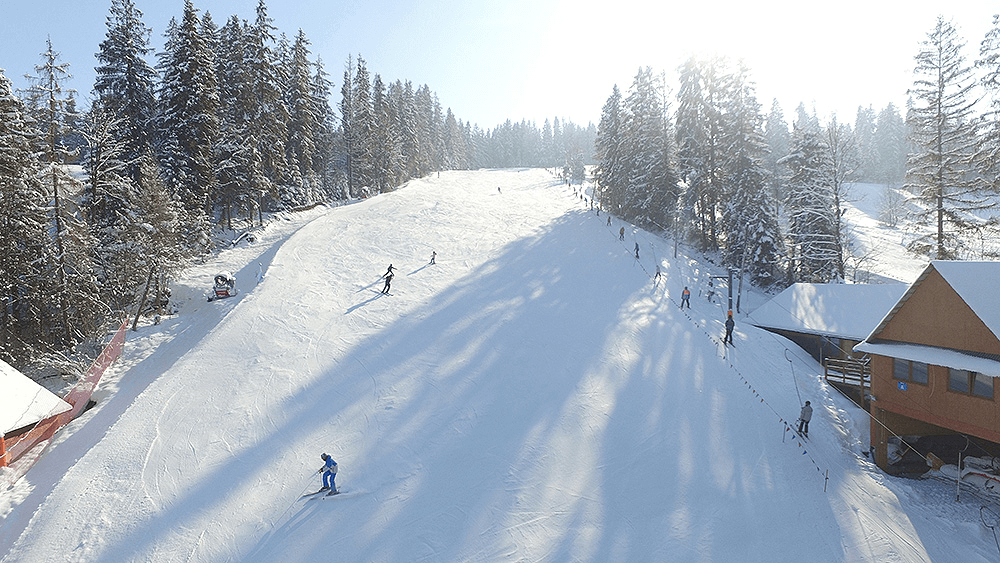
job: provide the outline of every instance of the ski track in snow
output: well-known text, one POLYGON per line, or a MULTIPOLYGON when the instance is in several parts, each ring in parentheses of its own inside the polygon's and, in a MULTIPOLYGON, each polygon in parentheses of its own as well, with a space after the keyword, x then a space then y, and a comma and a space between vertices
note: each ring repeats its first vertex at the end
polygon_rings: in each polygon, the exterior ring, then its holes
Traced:
MULTIPOLYGON (((186 271, 173 293, 181 314, 131 334, 124 357, 108 377, 103 401, 65 430, 20 487, 22 497, 0 525, 2 563, 65 561, 324 561, 334 557, 354 561, 988 561, 997 558, 993 541, 978 524, 978 505, 956 504, 942 483, 888 478, 860 453, 868 442, 865 414, 821 382, 819 365, 788 341, 737 320, 734 348, 721 345, 725 305, 704 299, 707 276, 722 273, 683 255, 673 259, 672 243, 626 224, 626 241, 617 236, 622 221, 597 217, 573 191, 543 170, 484 170, 428 176, 389 194, 268 225, 254 243, 223 252, 212 262, 186 271), (318 488, 321 452, 337 459, 342 496, 300 500, 301 494, 318 488), (240 295, 208 304, 203 299, 215 269, 236 271, 240 295), (782 423, 796 419, 801 397, 816 404, 811 440, 801 445, 782 423), (379 294, 389 262, 397 269, 390 298, 379 294), (692 289, 692 309, 679 309, 679 293, 685 284, 692 289), (259 263, 268 271, 262 284, 252 285, 259 263), (653 283, 656 256, 664 277, 653 283)), ((761 304, 767 296, 750 294, 746 301, 761 304)))

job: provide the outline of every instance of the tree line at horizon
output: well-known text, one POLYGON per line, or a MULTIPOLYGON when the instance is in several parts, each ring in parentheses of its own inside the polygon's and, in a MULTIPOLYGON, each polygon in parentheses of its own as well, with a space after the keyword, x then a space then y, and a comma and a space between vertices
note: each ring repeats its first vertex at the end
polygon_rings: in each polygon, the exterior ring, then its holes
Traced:
POLYGON ((905 117, 891 103, 877 113, 871 108, 859 107, 853 126, 838 122, 836 116, 824 125, 800 103, 790 128, 776 99, 766 115, 758 102, 748 68, 721 57, 690 58, 678 68, 679 86, 671 97, 665 74, 642 67, 624 95, 616 85, 603 108, 597 134, 596 198, 603 208, 645 227, 666 232, 691 243, 764 286, 806 282, 844 282, 867 257, 854 252, 854 241, 842 218, 852 182, 884 183, 879 219, 892 225, 905 215, 916 231, 907 248, 931 259, 996 258, 996 249, 973 245, 998 234, 997 218, 976 215, 992 206, 1000 186, 1000 26, 994 16, 994 26, 981 42, 978 60, 968 65, 962 53, 964 44, 951 24, 940 18, 919 47, 905 117), (973 94, 979 86, 984 97, 973 94))
POLYGON ((0 358, 17 366, 50 354, 56 358, 95 340, 126 311, 164 304, 171 275, 211 249, 213 229, 246 229, 263 222, 263 213, 372 196, 438 170, 489 167, 536 166, 561 167, 564 175, 582 180, 585 159, 597 130, 557 119, 541 128, 527 121, 504 123, 487 132, 456 117, 427 85, 416 87, 409 81, 384 82, 378 73, 372 77, 362 56, 347 58, 338 105, 332 108, 333 84, 319 56, 313 61, 308 40, 301 30, 291 40, 275 28, 263 0, 259 0, 253 22, 233 16, 220 26, 185 0, 181 17, 167 24, 162 51, 153 53, 149 30, 132 0, 111 0, 105 40, 99 45, 91 106, 78 112, 75 92, 65 88, 70 69, 49 40, 26 90, 16 92, 0 70, 0 247, 5 255, 0 275, 0 358), (73 178, 66 164, 81 164, 85 178, 73 178), (153 282, 151 298, 140 303, 149 280, 153 282))

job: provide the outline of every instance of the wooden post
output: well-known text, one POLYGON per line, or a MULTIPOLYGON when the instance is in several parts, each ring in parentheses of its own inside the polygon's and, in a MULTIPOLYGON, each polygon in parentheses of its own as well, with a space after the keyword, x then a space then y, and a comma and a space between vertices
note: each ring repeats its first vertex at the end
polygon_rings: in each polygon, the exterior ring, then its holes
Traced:
POLYGON ((137 310, 134 321, 132 327, 132 331, 136 331, 139 317, 142 311, 143 306, 147 298, 151 282, 155 271, 155 267, 152 267, 148 276, 146 286, 144 291, 143 296, 138 305, 137 310))

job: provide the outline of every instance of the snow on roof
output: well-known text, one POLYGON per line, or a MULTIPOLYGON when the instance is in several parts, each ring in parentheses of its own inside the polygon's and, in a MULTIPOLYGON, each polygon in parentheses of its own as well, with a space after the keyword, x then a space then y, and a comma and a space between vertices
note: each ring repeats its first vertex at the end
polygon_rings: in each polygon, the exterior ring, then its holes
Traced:
POLYGON ((70 405, 23 374, 5 362, 0 359, 0 433, 5 433, 35 423, 48 417, 72 409, 70 405))
POLYGON ((932 261, 931 265, 969 306, 993 334, 1000 338, 1000 308, 997 304, 997 299, 1000 292, 1000 262, 948 261, 932 261))
POLYGON ((953 350, 914 344, 898 343, 873 343, 865 341, 855 346, 854 350, 888 357, 897 358, 952 368, 972 371, 995 377, 1000 377, 1000 362, 984 358, 973 356, 953 350))
POLYGON ((750 314, 748 319, 754 326, 818 335, 863 340, 880 322, 906 291, 908 284, 822 284, 796 283, 791 286, 750 314))

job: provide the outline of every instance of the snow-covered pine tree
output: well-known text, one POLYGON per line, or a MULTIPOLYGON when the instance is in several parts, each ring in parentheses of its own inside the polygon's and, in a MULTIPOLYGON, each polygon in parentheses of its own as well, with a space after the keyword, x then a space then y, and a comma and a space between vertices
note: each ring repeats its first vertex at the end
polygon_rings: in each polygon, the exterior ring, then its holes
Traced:
POLYGON ((47 322, 53 334, 61 334, 56 345, 68 347, 82 341, 95 327, 95 311, 99 309, 97 291, 91 259, 91 252, 95 244, 80 216, 76 202, 67 197, 69 190, 78 190, 78 182, 71 177, 65 167, 71 157, 66 140, 70 133, 66 126, 70 97, 61 84, 70 77, 68 70, 69 64, 59 62, 60 54, 54 50, 51 40, 47 40, 47 49, 42 55, 43 63, 35 66, 36 76, 27 76, 31 84, 26 91, 25 104, 39 131, 37 145, 43 166, 41 173, 44 187, 48 190, 51 230, 48 267, 51 283, 48 305, 45 310, 50 316, 47 322))
POLYGON ((665 104, 665 86, 661 81, 661 76, 655 75, 649 66, 639 70, 624 104, 626 112, 625 139, 629 166, 625 207, 626 216, 638 224, 664 230, 670 227, 677 198, 677 178, 673 163, 669 130, 666 117, 669 109, 665 104))
POLYGON ((232 16, 219 30, 215 53, 220 103, 219 111, 220 123, 219 137, 214 147, 217 187, 216 203, 220 207, 221 217, 227 228, 233 228, 233 221, 241 216, 253 223, 254 215, 260 220, 264 196, 271 191, 272 185, 263 173, 257 147, 260 142, 251 120, 252 112, 256 106, 249 70, 248 40, 249 26, 240 21, 238 17, 232 16))
POLYGON ((814 119, 800 110, 800 117, 793 126, 790 154, 782 160, 791 171, 785 208, 788 218, 788 256, 790 263, 791 282, 825 283, 838 278, 837 261, 841 253, 837 243, 838 239, 835 228, 832 188, 832 166, 829 149, 814 119))
POLYGON ((785 186, 788 175, 787 166, 778 162, 783 158, 788 155, 790 146, 790 135, 789 128, 778 100, 773 98, 771 108, 764 123, 764 138, 769 151, 763 156, 763 165, 768 173, 767 177, 769 192, 769 198, 775 207, 774 216, 780 216, 781 203, 785 197, 785 186))
POLYGON ((878 161, 878 154, 875 137, 877 128, 876 119, 876 113, 870 105, 867 107, 859 106, 855 116, 853 132, 859 158, 857 172, 860 181, 871 182, 877 177, 878 161))
POLYGON ((985 35, 980 45, 979 57, 976 61, 976 66, 982 69, 981 84, 986 94, 989 103, 981 119, 982 124, 979 141, 980 145, 976 157, 976 165, 980 175, 987 188, 994 193, 1000 193, 1000 15, 994 15, 992 26, 985 35))
POLYGON ((395 126, 396 120, 396 110, 388 93, 380 75, 376 73, 372 89, 372 102, 375 125, 373 139, 373 155, 375 172, 376 188, 380 194, 389 191, 398 185, 399 143, 398 131, 395 126))
POLYGON ((763 159, 769 150, 763 132, 763 118, 760 105, 756 98, 755 85, 750 79, 748 70, 741 64, 733 77, 733 89, 725 110, 730 124, 724 143, 727 147, 726 174, 727 196, 722 208, 722 229, 725 235, 725 249, 726 263, 750 274, 753 280, 762 284, 772 284, 777 277, 780 258, 780 235, 775 208, 767 182, 767 174, 763 159))
POLYGON ((906 127, 902 117, 894 104, 890 103, 878 114, 873 142, 876 155, 874 174, 870 179, 888 186, 898 186, 902 183, 906 169, 907 151, 906 127))
POLYGON ((142 22, 142 12, 136 8, 133 0, 112 0, 108 17, 106 39, 102 42, 96 55, 98 63, 93 91, 97 102, 115 116, 118 129, 114 133, 119 142, 124 144, 124 152, 119 157, 127 167, 127 174, 134 182, 138 180, 139 159, 153 151, 154 134, 152 129, 155 112, 155 88, 156 72, 145 59, 152 50, 149 46, 150 29, 142 22))
POLYGON ((415 93, 411 82, 407 81, 404 83, 397 81, 391 89, 391 96, 395 100, 394 104, 397 108, 397 122, 395 126, 400 135, 400 147, 403 169, 403 177, 408 178, 419 177, 420 157, 419 135, 417 131, 418 123, 415 104, 415 93))
POLYGON ((160 133, 165 141, 161 143, 160 160, 164 167, 168 186, 181 200, 189 215, 187 240, 190 247, 207 246, 214 204, 217 199, 216 158, 214 147, 219 139, 219 98, 214 55, 211 39, 207 37, 191 0, 185 0, 181 24, 172 26, 160 63, 162 81, 159 91, 159 115, 160 133))
POLYGON ((542 166, 547 168, 557 165, 555 154, 553 132, 552 126, 550 121, 547 117, 543 124, 541 135, 541 150, 542 166))
POLYGON ((464 136, 464 128, 461 123, 455 116, 449 107, 446 112, 443 135, 444 161, 444 165, 445 169, 456 170, 463 170, 468 169, 464 136))
POLYGON ((312 79, 312 97, 316 104, 317 128, 315 139, 317 153, 314 162, 314 172, 319 179, 322 199, 328 200, 345 198, 338 184, 339 175, 336 165, 340 158, 338 148, 339 142, 337 130, 334 120, 334 114, 330 104, 332 89, 332 83, 322 61, 321 57, 317 57, 314 66, 314 71, 312 79))
POLYGON ((974 96, 975 79, 962 53, 964 43, 951 23, 938 16, 934 29, 929 32, 916 57, 915 78, 910 94, 913 100, 909 115, 914 153, 908 158, 905 187, 916 194, 922 208, 912 219, 927 233, 910 243, 909 250, 938 259, 955 259, 961 257, 965 246, 961 237, 980 227, 968 213, 987 207, 988 203, 977 191, 973 160, 976 144, 973 109, 977 101, 974 96))
POLYGON ((841 218, 844 212, 843 204, 850 200, 850 191, 847 183, 856 179, 856 172, 860 165, 860 157, 855 136, 849 125, 839 123, 835 114, 825 129, 826 144, 830 152, 831 172, 831 191, 833 199, 834 213, 834 231, 837 237, 837 246, 840 250, 836 263, 837 274, 840 279, 845 279, 844 262, 843 253, 848 245, 846 227, 841 218))
POLYGON ((436 149, 435 137, 434 110, 435 101, 434 95, 426 84, 416 89, 414 93, 414 104, 415 128, 418 149, 416 177, 421 177, 436 169, 436 160, 434 156, 436 149))
POLYGON ((353 183, 352 193, 366 197, 376 194, 376 174, 374 158, 375 131, 376 126, 371 93, 371 81, 365 60, 359 55, 352 83, 351 106, 353 114, 351 125, 352 136, 349 155, 353 183))
POLYGON ((621 215, 624 204, 625 189, 627 185, 624 139, 625 128, 621 94, 616 84, 603 108, 595 142, 595 157, 598 163, 595 170, 596 190, 596 197, 602 208, 611 213, 621 215))
POLYGON ((264 0, 259 0, 255 21, 247 26, 245 32, 245 61, 251 93, 247 109, 250 128, 254 131, 255 153, 260 160, 261 171, 267 182, 267 191, 272 198, 280 201, 280 185, 290 177, 285 147, 287 140, 288 109, 283 100, 282 95, 284 80, 274 48, 276 42, 273 21, 268 14, 264 0))
POLYGON ((319 184, 319 178, 315 171, 315 162, 317 155, 316 137, 319 126, 318 103, 313 96, 314 89, 311 63, 309 59, 309 42, 300 28, 291 50, 291 56, 288 67, 289 78, 285 102, 289 110, 287 157, 289 163, 294 162, 298 167, 292 171, 293 184, 298 185, 301 190, 300 197, 285 201, 287 205, 300 205, 317 200, 317 188, 319 184))
POLYGON ((102 298, 112 311, 122 311, 131 307, 137 289, 141 287, 148 269, 144 261, 143 251, 136 246, 137 239, 141 239, 145 234, 141 227, 146 220, 135 206, 134 196, 137 192, 130 176, 131 169, 124 160, 131 147, 118 137, 124 126, 114 113, 96 100, 86 118, 83 133, 86 143, 84 166, 89 182, 82 204, 97 245, 94 251, 96 275, 100 284, 102 298))
POLYGON ((36 132, 21 100, 13 93, 10 82, 0 68, 0 253, 3 257, 3 266, 0 270, 0 358, 13 364, 23 363, 48 347, 49 341, 43 317, 37 312, 46 306, 46 243, 48 228, 47 210, 49 199, 46 195, 39 177, 41 166, 32 147, 36 145, 36 132))
POLYGON ((726 148, 724 142, 727 126, 723 103, 731 95, 732 79, 725 59, 717 56, 703 63, 692 57, 681 66, 676 130, 679 174, 685 186, 681 210, 689 221, 693 214, 695 222, 689 225, 702 250, 719 249, 719 206, 724 196, 726 148))

